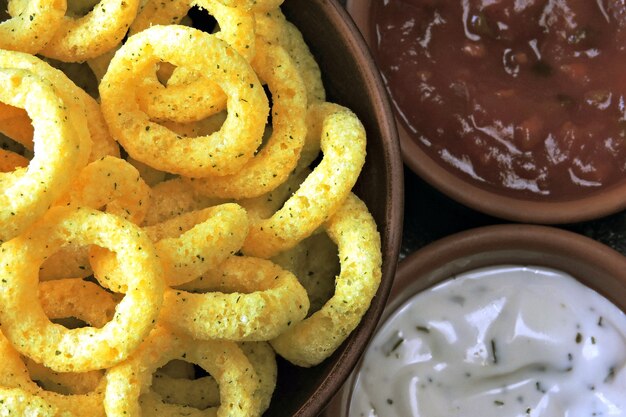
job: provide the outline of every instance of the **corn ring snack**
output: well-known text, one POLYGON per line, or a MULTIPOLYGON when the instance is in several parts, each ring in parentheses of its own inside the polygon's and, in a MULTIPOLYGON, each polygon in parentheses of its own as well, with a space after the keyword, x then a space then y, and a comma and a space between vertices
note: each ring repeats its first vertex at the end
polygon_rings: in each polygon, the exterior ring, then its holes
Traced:
POLYGON ((374 220, 363 202, 351 193, 337 213, 331 218, 325 226, 328 235, 338 246, 341 271, 335 282, 335 293, 327 303, 318 311, 271 341, 273 347, 279 355, 299 366, 308 367, 319 364, 334 352, 360 322, 377 290, 381 279, 381 259, 380 238, 374 220))
POLYGON ((14 152, 2 149, 0 149, 0 172, 4 173, 11 172, 19 168, 24 168, 28 166, 29 160, 22 156, 14 152))
POLYGON ((0 415, 7 416, 11 415, 45 417, 74 417, 70 412, 62 413, 60 409, 41 398, 21 388, 8 388, 0 386, 0 415))
POLYGON ((106 156, 84 167, 72 184, 69 193, 69 202, 76 206, 90 207, 98 209, 106 205, 106 211, 131 221, 136 224, 142 223, 150 206, 150 188, 141 178, 138 171, 126 161, 112 156, 106 156))
POLYGON ((201 196, 190 187, 188 185, 186 181, 181 178, 175 178, 158 184, 153 187, 151 193, 152 201, 151 208, 147 214, 143 224, 145 226, 151 226, 162 222, 187 212, 203 209, 212 206, 224 203, 224 199, 213 199, 201 196))
POLYGON ((307 133, 302 151, 301 156, 295 169, 296 173, 302 170, 308 169, 313 162, 317 159, 321 151, 321 134, 324 122, 324 115, 327 111, 326 106, 314 105, 308 108, 306 119, 307 129, 307 133))
POLYGON ((119 145, 112 138, 102 114, 100 106, 96 100, 91 97, 82 90, 77 88, 80 97, 84 100, 90 136, 92 140, 92 147, 88 162, 92 162, 106 156, 120 157, 119 145))
POLYGON ((93 73, 99 85, 107 70, 111 60, 117 51, 121 46, 121 44, 118 44, 112 49, 96 57, 86 60, 87 64, 93 73))
POLYGON ((177 404, 203 410, 210 407, 218 407, 220 402, 219 393, 219 386, 216 380, 210 376, 205 376, 197 379, 179 378, 175 378, 157 371, 153 376, 151 389, 157 394, 166 402, 172 404, 177 404))
POLYGON ((59 27, 66 12, 67 6, 66 0, 31 0, 26 3, 21 2, 18 0, 9 0, 9 11, 11 12, 13 8, 20 8, 9 19, 0 23, 0 49, 15 51, 20 51, 33 54, 38 53, 52 38, 59 27))
POLYGON ((226 6, 236 8, 240 8, 245 10, 249 10, 255 12, 263 13, 278 8, 282 4, 284 0, 217 0, 226 6))
POLYGON ((81 160, 80 165, 81 169, 86 163, 100 158, 106 155, 119 156, 119 147, 110 135, 98 103, 84 91, 76 86, 64 73, 38 58, 27 54, 0 50, 0 67, 15 68, 29 70, 50 81, 57 87, 58 94, 62 96, 67 105, 71 107, 71 114, 81 139, 81 160), (76 121, 76 117, 84 114, 86 118, 86 127, 82 117, 76 121))
POLYGON ((298 172, 292 172, 288 178, 283 183, 273 190, 261 196, 253 198, 239 200, 238 203, 247 210, 251 222, 257 222, 270 217, 283 206, 283 205, 300 186, 312 171, 308 169, 305 169, 298 172))
POLYGON ((118 217, 90 209, 58 206, 51 208, 42 219, 25 233, 1 246, 3 261, 0 271, 0 317, 5 335, 23 354, 58 372, 82 372, 106 368, 122 361, 134 350, 154 325, 161 305, 164 288, 163 273, 149 238, 135 225, 118 217), (38 282, 38 269, 43 260, 68 241, 80 245, 95 244, 116 252, 128 282, 128 290, 118 305, 113 319, 101 328, 87 327, 70 330, 50 322, 37 299, 35 288, 38 282))
POLYGON ((240 341, 263 341, 271 339, 304 318, 309 308, 309 302, 304 289, 292 274, 267 260, 255 258, 233 256, 229 258, 216 269, 206 273, 200 278, 188 284, 185 288, 207 291, 203 293, 194 293, 183 290, 171 289, 166 290, 160 320, 175 329, 202 340, 213 339, 240 341))
POLYGON ((301 242, 293 248, 283 252, 271 260, 294 274, 306 290, 310 301, 309 315, 317 311, 332 297, 335 287, 335 277, 339 275, 340 269, 336 246, 326 233, 316 233, 301 242))
MULTIPOLYGON (((136 94, 141 108, 154 119, 187 122, 200 120, 226 109, 226 96, 217 84, 201 74, 183 67, 175 69, 167 81, 167 87, 164 87, 154 76, 146 80, 136 94)), ((176 0, 165 2, 150 0, 144 5, 130 29, 131 35, 154 25, 178 23, 193 5, 204 9, 217 20, 220 31, 213 33, 217 37, 225 41, 249 62, 256 54, 255 41, 254 18, 252 14, 243 10, 226 7, 216 0, 176 0)))
POLYGON ((307 89, 307 99, 309 104, 326 101, 326 96, 324 86, 322 81, 320 68, 305 42, 299 30, 291 23, 287 20, 280 9, 277 8, 266 13, 255 13, 256 27, 256 31, 257 35, 265 39, 269 44, 280 45, 287 50, 299 71, 307 89))
MULTIPOLYGON (((80 153, 76 165, 77 169, 80 169, 86 165, 92 148, 92 143, 84 101, 80 95, 79 91, 82 91, 62 72, 53 68, 47 63, 38 58, 25 53, 0 50, 0 67, 9 68, 13 68, 30 71, 46 80, 54 86, 56 92, 68 108, 69 120, 75 129, 80 141, 80 153)), ((24 135, 28 130, 27 124, 32 123, 32 117, 27 114, 28 119, 24 119, 19 123, 23 125, 24 135)), ((33 138, 29 141, 27 137, 21 138, 27 148, 31 147, 30 142, 33 143, 32 147, 34 148, 34 131, 33 138)))
POLYGON ((257 377, 249 361, 238 346, 232 342, 222 341, 193 341, 184 336, 178 335, 158 325, 128 360, 108 370, 106 375, 107 383, 104 404, 108 417, 149 416, 170 416, 176 410, 184 410, 187 415, 211 415, 211 410, 205 410, 201 413, 187 407, 165 404, 149 389, 152 383, 152 375, 157 369, 173 359, 189 361, 200 366, 216 379, 219 385, 220 405, 215 414, 219 417, 234 416, 248 417, 259 415, 253 399, 253 394, 257 387, 257 377), (146 405, 140 405, 140 396, 145 393, 142 397, 148 401, 146 405), (129 385, 129 379, 137 382, 129 385))
POLYGON ((277 380, 277 366, 275 353, 271 346, 266 342, 245 342, 238 344, 251 363, 258 377, 258 387, 254 394, 254 398, 261 413, 265 412, 269 407, 276 384, 277 380))
POLYGON ((66 15, 52 38, 40 52, 41 55, 61 61, 68 62, 81 62, 101 55, 112 49, 121 42, 137 13, 140 0, 100 0, 87 15, 77 18, 66 15))
POLYGON ((37 363, 30 359, 25 358, 25 365, 32 380, 34 382, 44 390, 54 392, 63 395, 86 395, 98 389, 98 386, 101 382, 104 376, 104 371, 92 371, 81 373, 57 373, 42 365, 37 363))
MULTIPOLYGON (((156 225, 143 229, 154 243, 155 249, 164 270, 166 285, 175 286, 191 281, 209 270, 217 267, 227 258, 240 249, 248 230, 248 220, 245 210, 236 204, 230 203, 184 214, 156 225)), ((93 247, 91 253, 91 263, 96 278, 102 285, 115 291, 125 293, 127 289, 126 279, 115 254, 102 248, 93 247)))
POLYGON ((321 148, 324 156, 321 162, 304 181, 299 188, 285 203, 280 209, 269 218, 253 221, 249 234, 241 251, 247 255, 268 258, 294 246, 303 239, 309 236, 337 210, 350 192, 356 181, 365 160, 365 131, 360 121, 350 110, 335 104, 322 103, 312 105, 324 107, 319 115, 324 120, 321 135, 321 148))
POLYGON ((133 158, 160 170, 195 177, 230 174, 238 170, 253 156, 261 141, 268 112, 268 101, 256 75, 248 63, 224 42, 213 36, 194 29, 173 25, 169 26, 154 26, 130 37, 114 57, 100 85, 103 113, 112 133, 133 158), (166 128, 151 121, 148 115, 141 110, 135 101, 126 97, 129 91, 135 91, 135 77, 150 70, 158 59, 167 61, 179 67, 186 67, 212 78, 225 92, 228 97, 228 115, 221 130, 208 136, 193 138, 183 138, 166 128))
POLYGON ((89 247, 84 246, 80 246, 70 244, 61 248, 56 252, 46 259, 40 267, 39 276, 40 281, 46 281, 62 279, 69 277, 78 278, 84 278, 94 274, 89 263, 89 247))
MULTIPOLYGON (((213 377, 209 376, 196 379, 182 378, 176 378, 159 371, 154 374, 152 382, 152 390, 168 402, 177 404, 186 405, 193 408, 203 409, 218 406, 220 401, 219 394, 219 386, 213 377)), ((242 342, 239 346, 250 362, 258 377, 258 386, 254 394, 254 400, 258 403, 258 408, 262 414, 269 406, 277 379, 277 366, 274 351, 267 342, 242 342)))
MULTIPOLYGON (((74 180, 68 193, 62 200, 56 202, 56 204, 69 204, 97 209, 106 206, 106 211, 129 220, 136 224, 141 223, 148 209, 150 200, 150 189, 140 177, 135 168, 125 161, 111 156, 106 156, 86 166, 74 180)), ((40 268, 40 280, 45 281, 68 277, 85 278, 93 273, 89 260, 89 248, 69 245, 64 247, 46 259, 40 268)))
POLYGON ((248 61, 252 60, 256 53, 255 49, 254 18, 251 13, 225 6, 217 0, 175 0, 164 4, 154 0, 148 0, 142 7, 130 28, 129 32, 130 36, 156 25, 178 24, 191 8, 195 6, 205 10, 216 19, 219 26, 219 31, 213 34, 226 42, 248 61))
POLYGON ((72 317, 79 319, 94 327, 100 328, 113 319, 119 299, 96 284, 77 278, 67 278, 39 283, 39 301, 46 316, 51 319, 58 319, 72 317))
POLYGON ((127 162, 137 169, 142 179, 147 185, 151 187, 156 185, 166 180, 167 175, 168 174, 162 171, 159 171, 143 163, 127 157, 125 162, 127 162))
POLYGON ((266 81, 273 98, 272 111, 272 133, 260 151, 237 173, 218 177, 210 177, 192 180, 193 187, 205 196, 242 199, 256 197, 272 190, 284 182, 296 165, 303 145, 306 132, 305 118, 306 114, 306 91, 297 69, 289 56, 282 47, 268 44, 261 40, 257 45, 257 54, 251 65, 262 80, 266 81))
POLYGON ((186 137, 192 137, 210 134, 220 130, 227 116, 227 111, 222 111, 203 119, 192 122, 183 123, 168 121, 164 121, 163 125, 180 135, 186 137))
MULTIPOLYGON (((94 283, 74 278, 39 283, 39 300, 46 316, 52 320, 74 317, 94 327, 102 327, 113 318, 118 300, 114 295, 106 291, 94 283)), ((37 381, 44 389, 55 388, 55 392, 66 394, 86 394, 97 389, 104 375, 103 371, 92 371, 80 373, 61 373, 55 372, 27 358, 25 362, 32 380, 37 381)))
MULTIPOLYGON (((4 336, 0 332, 0 354, 3 359, 0 363, 1 378, 0 379, 0 413, 3 413, 2 393, 11 390, 21 397, 25 397, 31 402, 38 404, 45 404, 47 409, 57 410, 53 416, 80 417, 105 417, 103 405, 105 379, 101 378, 95 389, 85 394, 73 394, 65 395, 43 389, 38 386, 31 380, 28 369, 19 354, 4 336)), ((28 416, 33 415, 37 416, 41 414, 19 414, 19 409, 8 408, 8 412, 0 415, 17 416, 28 416)), ((8 407, 14 407, 17 405, 9 403, 8 407)))
POLYGON ((2 69, 0 73, 0 101, 26 110, 32 118, 35 134, 34 139, 38 149, 27 168, 21 168, 12 172, 0 174, 0 188, 2 192, 0 199, 0 240, 10 240, 39 218, 58 197, 68 188, 80 155, 80 139, 71 122, 72 118, 69 114, 68 105, 56 93, 55 89, 45 80, 28 71, 12 69, 2 69))

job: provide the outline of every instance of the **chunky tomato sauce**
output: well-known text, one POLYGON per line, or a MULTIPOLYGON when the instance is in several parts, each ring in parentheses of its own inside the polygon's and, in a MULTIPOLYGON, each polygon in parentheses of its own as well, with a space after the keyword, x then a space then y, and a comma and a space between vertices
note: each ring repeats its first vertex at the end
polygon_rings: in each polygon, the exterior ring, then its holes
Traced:
POLYGON ((611 185, 623 178, 626 167, 626 5, 622 0, 375 0, 372 14, 376 56, 398 114, 405 128, 432 157, 462 176, 469 177, 486 188, 518 196, 555 200, 572 198, 611 185))

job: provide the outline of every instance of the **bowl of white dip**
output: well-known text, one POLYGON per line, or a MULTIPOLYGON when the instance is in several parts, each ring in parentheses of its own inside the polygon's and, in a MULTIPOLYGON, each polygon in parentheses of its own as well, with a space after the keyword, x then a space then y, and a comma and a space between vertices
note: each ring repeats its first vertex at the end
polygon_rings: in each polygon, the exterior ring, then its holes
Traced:
POLYGON ((550 227, 521 225, 504 225, 476 229, 445 238, 415 253, 400 264, 389 302, 374 336, 354 372, 326 411, 326 417, 433 417, 446 416, 485 417, 530 416, 534 417, 577 416, 626 416, 626 258, 604 245, 580 235, 550 227))

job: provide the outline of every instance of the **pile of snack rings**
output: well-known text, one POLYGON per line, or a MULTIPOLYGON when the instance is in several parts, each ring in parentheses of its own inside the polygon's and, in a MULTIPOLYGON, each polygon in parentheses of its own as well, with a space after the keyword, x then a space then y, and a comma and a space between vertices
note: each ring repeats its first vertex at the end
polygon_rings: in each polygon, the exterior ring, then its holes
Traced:
POLYGON ((351 192, 365 160, 365 131, 356 116, 343 106, 326 102, 319 68, 297 28, 282 15, 279 0, 102 0, 96 4, 87 0, 8 0, 7 15, 0 23, 0 131, 6 140, 0 152, 0 416, 258 416, 268 409, 277 380, 276 353, 297 366, 312 367, 329 357, 359 323, 379 285, 381 274, 380 238, 373 219, 362 201, 351 192), (191 28, 190 10, 204 10, 218 22, 210 32, 191 28), (87 78, 96 86, 91 95, 79 86, 87 78))

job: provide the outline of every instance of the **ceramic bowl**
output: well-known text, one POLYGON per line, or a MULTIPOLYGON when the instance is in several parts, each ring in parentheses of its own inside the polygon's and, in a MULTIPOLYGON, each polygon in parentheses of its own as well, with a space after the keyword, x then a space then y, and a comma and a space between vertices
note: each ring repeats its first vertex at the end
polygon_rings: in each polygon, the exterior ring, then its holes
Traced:
MULTIPOLYGON (((385 320, 412 296, 456 275, 490 266, 516 265, 549 268, 567 273, 586 286, 598 292, 626 312, 626 257, 603 244, 578 234, 547 226, 521 225, 496 225, 470 230, 444 238, 423 248, 401 262, 398 269, 387 307, 380 322, 381 327, 385 320)), ((323 417, 347 417, 353 377, 352 376, 324 412, 323 417)))
MULTIPOLYGON (((620 211, 626 207, 626 180, 588 194, 582 197, 556 201, 550 201, 546 199, 530 199, 507 196, 481 187, 453 173, 441 164, 433 159, 420 147, 415 139, 397 122, 403 158, 408 167, 431 185, 453 199, 476 210, 499 218, 526 223, 555 224, 570 223, 597 218, 620 211)), ((372 0, 347 0, 347 9, 360 29, 369 46, 373 46, 374 38, 371 19, 372 0)))
POLYGON ((382 240, 383 262, 383 278, 378 292, 360 325, 334 355, 318 366, 308 369, 292 366, 279 359, 278 383, 270 408, 264 416, 295 416, 310 417, 317 416, 340 387, 353 369, 373 331, 384 308, 394 275, 398 257, 402 230, 403 204, 403 180, 402 161, 393 117, 384 88, 367 47, 349 16, 338 2, 331 0, 285 0, 282 9, 287 18, 299 28, 321 68, 324 82, 329 100, 348 107, 358 115, 367 130, 367 153, 366 162, 354 191, 366 202, 378 225, 382 240))

